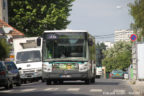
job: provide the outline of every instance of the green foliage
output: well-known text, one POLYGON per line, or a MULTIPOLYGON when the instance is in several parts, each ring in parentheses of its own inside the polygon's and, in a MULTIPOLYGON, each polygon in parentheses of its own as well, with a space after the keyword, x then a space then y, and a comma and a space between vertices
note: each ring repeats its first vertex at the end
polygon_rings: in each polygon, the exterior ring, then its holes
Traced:
POLYGON ((115 69, 120 69, 125 70, 123 69, 128 68, 131 63, 132 54, 130 53, 132 52, 131 43, 123 41, 121 41, 117 42, 115 45, 114 43, 114 47, 111 48, 104 51, 103 52, 105 57, 102 61, 102 63, 105 67, 106 65, 106 71, 109 72, 110 72, 115 69))
POLYGON ((132 9, 130 9, 130 13, 133 17, 134 21, 135 22, 131 24, 131 26, 136 34, 138 35, 138 41, 142 41, 141 40, 144 36, 144 0, 135 0, 135 2, 130 4, 129 3, 129 7, 132 9))
POLYGON ((42 34, 44 30, 52 30, 56 29, 60 30, 61 29, 65 29, 66 27, 70 22, 71 21, 67 20, 68 16, 70 15, 69 13, 71 10, 72 2, 75 0, 8 0, 8 6, 9 20, 9 24, 11 25, 22 32, 24 32, 25 35, 30 36, 38 36, 42 34))
POLYGON ((102 51, 106 50, 106 45, 103 43, 97 43, 96 46, 96 65, 98 66, 102 66, 102 60, 104 57, 104 55, 102 51))
POLYGON ((0 39, 0 60, 4 60, 7 56, 8 57, 10 51, 10 47, 6 41, 5 39, 0 39))

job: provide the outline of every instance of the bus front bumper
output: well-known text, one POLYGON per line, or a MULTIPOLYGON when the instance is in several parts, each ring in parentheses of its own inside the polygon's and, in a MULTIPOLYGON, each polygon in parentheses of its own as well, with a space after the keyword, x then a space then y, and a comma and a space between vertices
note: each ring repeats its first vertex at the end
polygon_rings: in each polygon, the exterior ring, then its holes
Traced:
POLYGON ((53 80, 84 80, 89 78, 88 72, 80 72, 78 73, 72 73, 66 74, 62 73, 64 74, 60 73, 43 73, 43 77, 44 79, 53 80))

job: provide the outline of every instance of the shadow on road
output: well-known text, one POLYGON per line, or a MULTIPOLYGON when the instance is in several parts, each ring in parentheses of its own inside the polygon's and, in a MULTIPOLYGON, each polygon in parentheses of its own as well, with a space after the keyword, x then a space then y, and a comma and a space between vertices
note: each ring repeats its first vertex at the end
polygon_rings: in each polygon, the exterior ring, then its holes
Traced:
POLYGON ((48 92, 40 91, 38 92, 34 92, 20 93, 0 93, 0 96, 88 96, 90 95, 80 94, 76 94, 68 92, 63 91, 63 92, 58 91, 52 92, 48 92))
POLYGON ((119 85, 119 83, 117 82, 96 82, 95 85, 119 85))

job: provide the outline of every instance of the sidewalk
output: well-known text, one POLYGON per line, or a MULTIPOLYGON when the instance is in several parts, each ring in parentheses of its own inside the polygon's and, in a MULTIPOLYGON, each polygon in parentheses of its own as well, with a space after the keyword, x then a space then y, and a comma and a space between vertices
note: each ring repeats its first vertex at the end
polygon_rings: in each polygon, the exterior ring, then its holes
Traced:
POLYGON ((137 82, 129 81, 129 83, 131 86, 134 92, 134 96, 144 96, 144 81, 137 81, 139 80, 135 81, 137 82))

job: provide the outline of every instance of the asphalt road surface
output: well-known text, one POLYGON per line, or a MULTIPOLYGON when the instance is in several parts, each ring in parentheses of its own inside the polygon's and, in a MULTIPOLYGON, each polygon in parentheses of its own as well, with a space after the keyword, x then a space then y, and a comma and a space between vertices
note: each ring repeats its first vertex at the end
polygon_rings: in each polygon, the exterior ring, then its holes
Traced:
POLYGON ((126 81, 127 80, 115 79, 96 79, 96 82, 97 83, 88 85, 81 81, 68 81, 63 83, 65 84, 46 85, 46 83, 37 82, 25 84, 21 85, 23 86, 17 87, 15 86, 14 88, 10 90, 5 90, 2 86, 0 89, 0 96, 134 96, 134 94, 136 95, 133 91, 132 89, 126 81))

